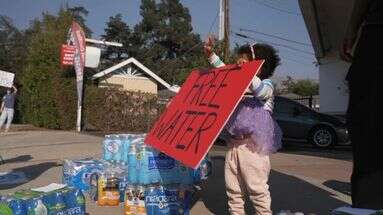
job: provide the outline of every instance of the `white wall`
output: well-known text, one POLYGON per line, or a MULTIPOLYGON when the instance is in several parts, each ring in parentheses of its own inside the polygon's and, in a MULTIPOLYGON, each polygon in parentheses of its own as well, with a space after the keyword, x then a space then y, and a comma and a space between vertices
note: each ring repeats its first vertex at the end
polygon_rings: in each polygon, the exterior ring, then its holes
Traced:
POLYGON ((337 57, 337 53, 332 56, 328 56, 321 60, 321 64, 319 67, 319 77, 320 91, 319 89, 320 97, 320 112, 327 113, 345 113, 347 109, 348 101, 348 90, 347 83, 345 80, 348 70, 349 64, 342 61, 337 57))

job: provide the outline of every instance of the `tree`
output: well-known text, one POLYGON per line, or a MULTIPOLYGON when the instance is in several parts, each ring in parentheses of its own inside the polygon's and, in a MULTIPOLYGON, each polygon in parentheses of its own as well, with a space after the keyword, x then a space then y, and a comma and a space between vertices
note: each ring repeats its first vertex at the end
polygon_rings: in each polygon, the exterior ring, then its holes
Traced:
POLYGON ((72 19, 81 25, 83 29, 86 36, 90 38, 92 31, 87 26, 85 16, 86 18, 89 12, 82 6, 70 7, 68 6, 67 5, 65 10, 71 15, 72 19))
POLYGON ((8 17, 4 16, 0 16, 0 69, 8 71, 16 74, 16 82, 18 82, 18 78, 24 69, 28 39, 26 32, 20 31, 13 25, 12 20, 8 17))
POLYGON ((104 62, 106 67, 112 63, 117 63, 126 58, 133 55, 134 50, 131 50, 132 45, 131 36, 132 38, 132 33, 128 25, 122 20, 122 14, 118 14, 115 16, 111 16, 106 24, 105 33, 102 37, 104 40, 109 41, 118 42, 123 44, 123 47, 108 46, 106 51, 103 55, 104 62))
POLYGON ((305 96, 318 95, 319 93, 319 85, 318 83, 308 79, 300 80, 294 80, 291 76, 287 76, 286 80, 282 81, 281 86, 282 84, 282 89, 279 89, 279 90, 281 94, 286 93, 294 93, 301 96, 305 96))
POLYGON ((61 9, 57 15, 52 15, 44 12, 41 20, 34 20, 28 31, 30 36, 27 52, 25 72, 21 75, 20 80, 22 87, 20 95, 20 106, 23 121, 39 126, 50 128, 62 128, 64 129, 73 128, 75 124, 76 108, 76 95, 74 73, 73 68, 69 69, 61 69, 59 61, 60 51, 61 44, 66 43, 68 30, 74 17, 72 11, 67 9, 61 9))
MULTIPOLYGON (((191 23, 191 17, 189 11, 181 4, 179 0, 163 0, 159 1, 151 0, 142 0, 140 11, 143 20, 135 26, 135 35, 137 41, 141 42, 137 58, 168 82, 180 84, 185 78, 187 73, 194 67, 196 62, 200 62, 203 55, 201 44, 201 40, 198 34, 192 33, 193 29, 191 23)), ((197 64, 198 68, 200 63, 197 64)))
POLYGON ((303 96, 307 96, 318 95, 319 93, 319 84, 310 80, 306 79, 308 80, 300 80, 296 81, 292 87, 292 92, 299 95, 303 96))

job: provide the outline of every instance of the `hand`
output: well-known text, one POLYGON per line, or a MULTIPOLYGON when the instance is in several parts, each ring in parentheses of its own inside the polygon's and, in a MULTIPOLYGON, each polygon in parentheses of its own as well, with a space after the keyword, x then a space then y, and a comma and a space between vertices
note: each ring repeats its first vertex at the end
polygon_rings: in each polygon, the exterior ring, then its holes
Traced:
POLYGON ((166 103, 166 108, 168 108, 173 98, 172 98, 170 99, 169 100, 167 104, 166 103))
POLYGON ((355 42, 355 39, 351 39, 348 38, 344 39, 343 44, 340 51, 340 56, 344 61, 351 62, 352 60, 352 49, 355 42))
POLYGON ((209 57, 212 55, 213 51, 214 41, 214 37, 211 35, 209 35, 209 36, 205 42, 204 45, 204 51, 206 56, 209 57))

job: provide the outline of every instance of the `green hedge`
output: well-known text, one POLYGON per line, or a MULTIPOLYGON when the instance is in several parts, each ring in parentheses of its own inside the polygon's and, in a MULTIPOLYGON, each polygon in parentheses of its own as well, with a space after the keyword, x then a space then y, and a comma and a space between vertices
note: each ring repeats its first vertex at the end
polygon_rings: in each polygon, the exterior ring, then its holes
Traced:
MULTIPOLYGON (((85 130, 91 130, 107 132, 148 132, 153 124, 165 107, 165 104, 159 104, 159 100, 156 95, 145 93, 121 91, 116 89, 99 88, 95 86, 85 86, 83 110, 83 125, 85 130)), ((23 98, 29 100, 21 102, 24 104, 31 102, 31 110, 24 107, 22 115, 24 122, 31 123, 36 126, 54 129, 73 130, 76 124, 77 94, 75 86, 75 81, 70 79, 63 79, 61 83, 57 86, 58 91, 48 92, 48 91, 37 94, 36 98, 33 97, 29 99, 24 96, 23 98), (45 95, 52 95, 51 100, 44 100, 45 95), (48 101, 54 101, 54 104, 48 104, 48 101)), ((36 95, 31 93, 27 95, 36 95)))
POLYGON ((88 87, 85 94, 84 111, 84 122, 86 128, 104 131, 108 132, 112 131, 129 132, 146 132, 149 130, 164 108, 164 105, 159 104, 157 96, 152 94, 123 91, 115 89, 88 87))

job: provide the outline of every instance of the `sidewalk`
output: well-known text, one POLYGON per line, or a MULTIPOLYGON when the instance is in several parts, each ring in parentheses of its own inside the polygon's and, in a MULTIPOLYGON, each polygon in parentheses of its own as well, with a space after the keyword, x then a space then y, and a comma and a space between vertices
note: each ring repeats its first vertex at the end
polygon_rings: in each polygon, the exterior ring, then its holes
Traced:
MULTIPOLYGON (((349 178, 352 168, 352 163, 347 159, 341 159, 327 158, 326 153, 307 152, 298 150, 287 150, 272 156, 271 161, 273 169, 270 178, 270 188, 273 200, 272 205, 274 212, 283 210, 300 211, 306 214, 328 214, 333 209, 350 203, 349 188, 349 178)), ((23 172, 27 180, 21 183, 5 186, 0 184, 0 193, 8 193, 19 189, 43 186, 55 182, 61 182, 63 159, 74 159, 90 157, 101 157, 102 151, 102 138, 88 135, 71 132, 46 130, 42 131, 20 131, 0 135, 0 153, 7 163, 0 166, 0 172, 10 171, 23 172)), ((224 183, 224 175, 223 170, 225 155, 225 147, 219 146, 214 146, 210 153, 213 161, 213 174, 204 190, 196 195, 196 200, 192 210, 192 214, 215 214, 220 215, 227 214, 227 204, 224 183)), ((88 201, 87 209, 91 215, 122 214, 122 208, 101 208, 88 201)), ((347 151, 343 157, 348 157, 347 151)))

